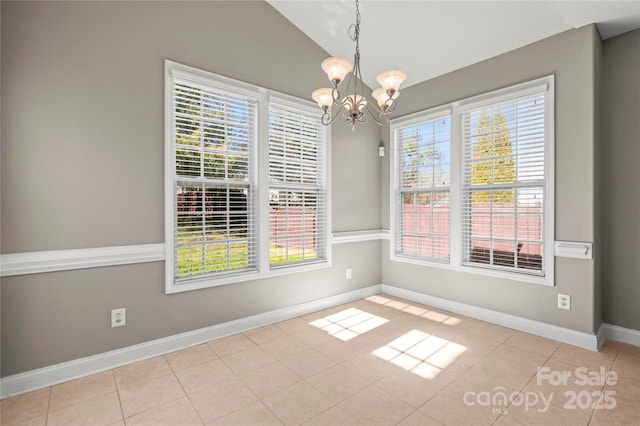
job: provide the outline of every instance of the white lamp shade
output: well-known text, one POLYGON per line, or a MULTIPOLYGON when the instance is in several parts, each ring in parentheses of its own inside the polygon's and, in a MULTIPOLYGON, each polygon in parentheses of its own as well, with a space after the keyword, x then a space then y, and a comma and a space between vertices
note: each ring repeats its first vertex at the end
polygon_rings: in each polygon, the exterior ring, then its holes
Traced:
MULTIPOLYGON (((372 92, 373 99, 374 97, 381 108, 386 104, 390 106, 392 102, 387 103, 390 98, 387 92, 384 88, 381 87, 376 89, 372 92)), ((400 91, 395 91, 390 99, 394 100, 398 98, 400 91)))
POLYGON ((378 75, 376 80, 382 87, 385 91, 390 90, 397 91, 402 83, 406 78, 406 74, 404 71, 397 69, 393 69, 384 71, 378 75))
POLYGON ((333 101, 333 95, 332 93, 333 89, 329 88, 321 88, 316 90, 312 93, 312 97, 318 104, 322 108, 328 108, 332 105, 333 101))
POLYGON ((347 59, 339 57, 331 57, 324 60, 321 64, 322 69, 327 75, 330 81, 335 81, 339 83, 344 80, 345 76, 352 70, 352 63, 347 59))

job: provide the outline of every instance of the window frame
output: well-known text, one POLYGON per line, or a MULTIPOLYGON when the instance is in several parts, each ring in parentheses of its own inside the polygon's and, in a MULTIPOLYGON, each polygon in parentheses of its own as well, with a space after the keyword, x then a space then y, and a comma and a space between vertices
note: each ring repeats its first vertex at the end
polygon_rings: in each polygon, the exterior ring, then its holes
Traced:
POLYGON ((389 137, 392 146, 390 160, 390 260, 400 262, 446 269, 547 286, 554 286, 555 280, 554 265, 555 209, 554 205, 555 193, 555 91, 554 74, 544 77, 467 98, 391 120, 389 137), (545 98, 544 185, 543 201, 544 205, 543 252, 543 275, 533 274, 515 270, 493 269, 463 262, 462 198, 464 163, 463 155, 462 114, 473 109, 506 101, 528 95, 544 93, 545 98), (450 203, 450 258, 449 263, 399 255, 396 251, 396 242, 399 230, 399 172, 397 164, 397 142, 395 136, 397 129, 442 117, 447 111, 451 115, 451 150, 450 203))
MULTIPOLYGON (((395 193, 391 199, 393 201, 391 204, 395 205, 397 214, 393 218, 395 227, 391 237, 392 250, 397 258, 408 259, 413 259, 417 261, 427 261, 442 264, 449 264, 451 256, 451 247, 449 247, 449 260, 432 257, 421 257, 414 255, 404 253, 397 250, 398 237, 401 235, 399 231, 402 227, 402 213, 398 207, 402 205, 402 199, 403 193, 408 192, 418 193, 423 192, 448 192, 449 196, 449 211, 451 212, 453 161, 452 153, 450 149, 450 160, 449 185, 438 187, 433 185, 430 189, 424 188, 417 188, 410 190, 402 187, 402 179, 400 174, 403 170, 399 165, 399 147, 396 137, 396 132, 404 128, 439 120, 445 118, 449 118, 450 122, 449 128, 450 134, 453 123, 451 121, 452 116, 450 107, 431 109, 424 114, 410 116, 406 121, 399 119, 391 125, 391 136, 393 140, 393 153, 391 161, 393 162, 393 184, 396 189, 395 193)), ((449 231, 449 239, 451 239, 451 228, 449 231)), ((451 134, 450 136, 450 147, 451 149, 451 134)))
POLYGON ((307 262, 271 267, 269 260, 269 108, 270 102, 287 105, 308 112, 317 113, 317 109, 312 102, 171 61, 165 59, 165 115, 165 133, 164 137, 165 157, 164 165, 165 189, 165 293, 169 294, 290 274, 330 267, 332 263, 331 251, 331 181, 330 177, 331 163, 331 126, 323 126, 324 159, 322 172, 325 198, 324 225, 322 242, 324 258, 307 262), (253 154, 254 160, 251 184, 255 192, 253 199, 255 211, 255 243, 257 266, 256 270, 235 273, 229 272, 217 276, 210 274, 179 283, 175 279, 174 258, 176 249, 175 228, 176 188, 175 155, 176 150, 174 124, 175 117, 173 89, 175 80, 182 80, 217 91, 226 91, 231 94, 245 96, 256 100, 256 124, 254 129, 253 154))
MULTIPOLYGON (((269 196, 272 188, 280 188, 279 191, 294 191, 309 192, 316 191, 318 195, 316 204, 316 208, 321 214, 316 224, 320 229, 316 234, 320 236, 320 247, 316 248, 317 258, 308 260, 290 261, 273 264, 269 261, 271 270, 277 270, 283 268, 290 268, 298 265, 311 264, 324 261, 327 255, 327 249, 329 245, 327 238, 329 234, 327 221, 329 217, 328 206, 328 198, 326 182, 328 177, 326 171, 327 156, 326 152, 327 146, 321 141, 318 148, 321 150, 319 158, 321 163, 316 177, 318 182, 312 184, 308 183, 276 182, 271 180, 271 176, 268 174, 267 181, 269 196)), ((269 108, 273 107, 284 109, 290 112, 297 110, 308 118, 312 118, 316 119, 320 130, 326 134, 328 127, 323 125, 320 120, 317 120, 317 106, 312 106, 302 105, 280 97, 272 96, 269 104, 269 108)), ((271 165, 271 136, 269 133, 268 160, 268 171, 270 171, 271 165)), ((269 209, 267 213, 271 218, 271 210, 269 209)), ((288 231, 285 239, 289 238, 288 231)))

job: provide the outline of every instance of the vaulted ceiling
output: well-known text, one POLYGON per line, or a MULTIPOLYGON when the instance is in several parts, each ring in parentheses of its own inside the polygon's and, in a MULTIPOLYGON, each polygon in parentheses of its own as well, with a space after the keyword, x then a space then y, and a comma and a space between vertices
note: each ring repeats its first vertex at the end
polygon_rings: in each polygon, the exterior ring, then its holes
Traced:
MULTIPOLYGON (((640 1, 423 1, 361 0, 360 50, 363 79, 372 88, 377 86, 375 79, 378 73, 388 68, 402 68, 408 73, 404 88, 495 56, 573 28, 595 23, 602 38, 606 39, 640 27, 640 1)), ((331 55, 352 59, 356 47, 346 33, 355 20, 355 0, 310 0, 304 1, 266 0, 277 10, 331 55)))

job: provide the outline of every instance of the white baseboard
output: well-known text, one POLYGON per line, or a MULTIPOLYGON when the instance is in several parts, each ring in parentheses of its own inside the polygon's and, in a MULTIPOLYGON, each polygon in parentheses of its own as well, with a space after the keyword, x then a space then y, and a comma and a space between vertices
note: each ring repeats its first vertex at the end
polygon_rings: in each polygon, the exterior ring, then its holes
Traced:
POLYGON ((470 305, 439 298, 392 286, 381 284, 310 302, 179 334, 124 348, 18 374, 0 379, 0 399, 53 385, 182 349, 231 335, 367 297, 381 292, 387 294, 491 323, 511 328, 592 350, 597 351, 604 340, 609 339, 640 346, 640 331, 628 329, 604 323, 596 334, 585 333, 470 305))
POLYGON ((511 328, 594 351, 598 351, 598 343, 596 335, 582 332, 508 314, 444 299, 396 287, 382 284, 382 292, 387 294, 430 306, 502 326, 511 328))
POLYGON ((604 336, 606 340, 612 340, 633 345, 640 346, 640 331, 636 330, 605 323, 603 323, 601 327, 603 331, 604 336))
POLYGON ((360 299, 380 293, 381 285, 374 285, 365 288, 321 299, 244 318, 135 345, 22 373, 0 379, 0 400, 5 398, 115 368, 127 364, 161 355, 259 327, 271 324, 360 299))

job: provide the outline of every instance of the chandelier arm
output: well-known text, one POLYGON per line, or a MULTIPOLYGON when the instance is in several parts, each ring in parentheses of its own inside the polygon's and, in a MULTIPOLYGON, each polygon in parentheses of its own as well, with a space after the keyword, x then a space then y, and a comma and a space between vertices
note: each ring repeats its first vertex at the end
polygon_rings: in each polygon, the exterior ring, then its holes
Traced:
POLYGON ((368 104, 365 107, 374 121, 380 126, 385 126, 389 124, 389 117, 387 113, 381 111, 377 108, 373 106, 373 110, 368 104), (377 114, 378 118, 375 118, 377 114))
MULTIPOLYGON (((345 104, 339 103, 335 103, 335 105, 339 107, 339 108, 333 117, 331 115, 328 109, 323 115, 321 120, 323 125, 329 125, 333 123, 341 114, 342 112, 345 108, 345 104)), ((345 117, 344 114, 343 117, 345 117)))

